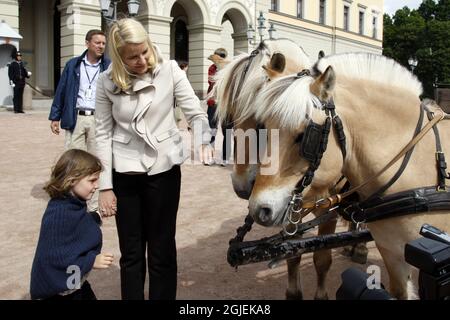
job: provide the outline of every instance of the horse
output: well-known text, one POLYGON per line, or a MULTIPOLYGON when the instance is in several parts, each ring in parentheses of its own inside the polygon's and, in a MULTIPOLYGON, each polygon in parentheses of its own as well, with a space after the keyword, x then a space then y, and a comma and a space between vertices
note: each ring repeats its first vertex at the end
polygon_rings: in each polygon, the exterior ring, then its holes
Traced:
MULTIPOLYGON (((235 132, 246 132, 250 129, 254 130, 258 128, 254 115, 259 106, 254 103, 259 93, 269 82, 272 77, 291 74, 299 69, 310 68, 312 64, 303 49, 289 39, 265 40, 250 54, 244 54, 238 57, 218 73, 213 93, 218 103, 217 115, 220 121, 233 121, 235 132)), ((234 190, 239 197, 248 200, 256 176, 257 162, 250 158, 250 141, 246 140, 243 149, 235 148, 234 157, 234 165, 231 177, 234 190), (244 152, 243 161, 237 161, 240 152, 244 152)), ((317 289, 315 295, 315 299, 327 299, 328 297, 325 286, 325 279, 331 264, 331 250, 323 250, 314 253, 314 263, 317 275, 317 289)), ((299 269, 301 257, 296 257, 287 260, 288 276, 288 286, 286 293, 286 299, 302 299, 299 269)), ((336 221, 331 221, 319 226, 318 234, 334 233, 336 228, 336 221)), ((316 211, 317 216, 326 211, 316 211)))
MULTIPOLYGON (((233 122, 235 131, 240 129, 245 132, 250 129, 258 129, 253 116, 257 107, 254 102, 261 89, 267 84, 269 79, 266 73, 275 73, 283 75, 291 74, 300 68, 308 68, 312 65, 304 50, 294 42, 288 39, 279 39, 275 40, 263 40, 251 54, 242 54, 217 73, 215 85, 212 94, 217 100, 217 116, 220 122, 233 122), (283 61, 278 60, 282 55, 283 61)), ((232 176, 232 182, 235 193, 240 197, 247 200, 250 195, 257 168, 256 164, 257 160, 250 158, 249 145, 250 141, 246 141, 244 161, 237 161, 237 152, 234 153, 234 164, 232 176)))
MULTIPOLYGON (((302 195, 302 203, 326 197, 328 189, 343 174, 353 186, 359 186, 356 192, 362 200, 367 199, 379 190, 383 189, 402 166, 403 171, 384 193, 388 197, 403 191, 426 186, 435 186, 439 176, 436 171, 436 138, 432 132, 427 132, 414 147, 405 168, 397 161, 390 168, 386 165, 412 138, 422 126, 426 126, 427 120, 423 120, 423 113, 421 101, 422 85, 407 69, 394 61, 383 56, 351 53, 324 57, 308 72, 285 76, 273 81, 261 91, 256 102, 259 106, 254 117, 269 130, 279 130, 279 157, 272 163, 259 165, 278 167, 274 175, 257 175, 249 201, 249 213, 257 223, 266 226, 286 225, 287 221, 286 211, 294 191, 299 187, 299 181, 305 182, 305 174, 312 166, 306 155, 298 150, 308 142, 306 136, 308 127, 314 123, 324 125, 331 120, 328 107, 330 103, 342 121, 346 139, 346 152, 345 157, 334 131, 330 131, 326 148, 313 175, 305 185, 302 195)), ((398 299, 415 298, 410 279, 411 268, 404 260, 404 245, 419 236, 418 231, 421 225, 428 223, 444 230, 450 230, 449 209, 439 211, 421 212, 393 216, 380 220, 368 221, 368 226, 388 272, 390 281, 390 293, 398 299)), ((440 133, 443 154, 450 154, 450 122, 441 120, 436 126, 440 133)), ((429 106, 437 117, 437 121, 443 117, 443 111, 437 107, 429 106)))

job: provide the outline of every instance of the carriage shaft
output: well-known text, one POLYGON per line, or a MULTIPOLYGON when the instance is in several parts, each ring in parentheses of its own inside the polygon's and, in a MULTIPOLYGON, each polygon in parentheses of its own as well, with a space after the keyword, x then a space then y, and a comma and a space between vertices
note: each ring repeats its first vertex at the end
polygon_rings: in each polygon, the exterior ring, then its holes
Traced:
POLYGON ((362 242, 368 242, 374 240, 368 230, 361 231, 353 231, 338 233, 324 235, 299 239, 289 239, 270 244, 263 240, 258 241, 244 242, 230 245, 227 257, 228 262, 232 267, 276 259, 281 260, 290 258, 301 255, 305 253, 314 252, 319 250, 337 248, 362 242))

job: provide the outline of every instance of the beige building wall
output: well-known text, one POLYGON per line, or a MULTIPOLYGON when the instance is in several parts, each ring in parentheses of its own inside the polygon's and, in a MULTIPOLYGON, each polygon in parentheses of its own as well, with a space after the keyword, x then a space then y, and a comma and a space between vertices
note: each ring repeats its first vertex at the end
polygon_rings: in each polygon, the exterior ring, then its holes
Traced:
POLYGON ((5 20, 6 23, 12 28, 16 31, 19 32, 19 7, 18 0, 0 0, 0 20, 5 20))
MULTIPOLYGON (((143 23, 155 44, 159 47, 166 58, 174 56, 174 45, 173 22, 181 18, 185 19, 189 37, 189 59, 190 65, 188 76, 195 90, 200 97, 204 97, 207 87, 207 70, 211 63, 207 58, 217 47, 225 47, 231 56, 244 52, 249 52, 257 43, 248 44, 246 33, 249 23, 256 31, 259 12, 262 11, 266 19, 266 28, 271 21, 278 31, 277 37, 289 38, 299 43, 312 58, 316 57, 319 50, 324 50, 328 54, 350 51, 361 51, 381 53, 382 45, 382 14, 383 0, 326 0, 326 19, 324 24, 319 24, 319 0, 304 0, 303 18, 297 18, 297 0, 279 0, 279 12, 270 11, 271 0, 142 0, 137 19, 143 23), (344 4, 349 7, 350 17, 349 31, 343 30, 343 20, 344 4), (359 34, 359 11, 364 12, 364 35, 359 34), (377 17, 377 38, 372 37, 372 25, 373 17, 377 17)), ((4 19, 14 28, 25 35, 21 45, 34 76, 31 82, 43 90, 53 91, 55 79, 54 69, 63 68, 68 60, 80 54, 85 50, 84 37, 89 29, 106 27, 106 23, 102 19, 98 0, 42 0, 36 1, 0 0, 0 19, 4 19), (54 40, 55 28, 53 18, 56 13, 60 19, 60 39, 54 40), (54 47, 60 47, 59 56, 59 63, 55 63, 54 47)), ((127 11, 126 0, 119 3, 119 16, 127 11)), ((266 30, 263 38, 269 38, 266 30)))
POLYGON ((311 58, 315 59, 319 51, 323 50, 326 54, 330 54, 353 51, 360 51, 381 54, 382 50, 382 14, 383 0, 329 0, 325 1, 325 24, 319 24, 320 0, 303 0, 303 18, 297 18, 297 0, 288 0, 286 1, 279 1, 279 7, 278 11, 269 11, 269 20, 274 23, 277 30, 279 38, 288 38, 292 39, 301 45, 311 58), (344 6, 349 7, 349 31, 344 30, 344 6), (359 34, 359 11, 364 12, 364 30, 363 34, 359 34), (374 17, 376 17, 376 38, 373 37, 373 29, 372 22, 374 17))

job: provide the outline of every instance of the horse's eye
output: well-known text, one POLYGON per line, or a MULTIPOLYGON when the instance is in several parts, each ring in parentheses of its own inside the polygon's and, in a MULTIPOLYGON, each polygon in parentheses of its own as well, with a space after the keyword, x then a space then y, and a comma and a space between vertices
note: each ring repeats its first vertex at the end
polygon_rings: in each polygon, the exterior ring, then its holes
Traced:
POLYGON ((297 137, 295 141, 295 143, 300 144, 302 144, 303 139, 304 135, 304 133, 300 133, 297 137))

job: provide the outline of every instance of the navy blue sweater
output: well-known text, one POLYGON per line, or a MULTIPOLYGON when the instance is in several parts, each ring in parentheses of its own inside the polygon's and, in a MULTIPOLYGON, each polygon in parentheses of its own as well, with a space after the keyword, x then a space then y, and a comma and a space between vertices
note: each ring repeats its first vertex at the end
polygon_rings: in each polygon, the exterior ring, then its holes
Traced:
POLYGON ((41 226, 40 234, 31 272, 30 294, 32 299, 40 299, 50 297, 69 290, 67 283, 68 278, 73 277, 73 273, 67 273, 69 266, 78 266, 81 272, 80 279, 92 269, 96 256, 100 253, 102 245, 102 236, 100 228, 94 217, 86 211, 86 202, 73 197, 69 196, 62 199, 51 199, 43 216, 41 226))

